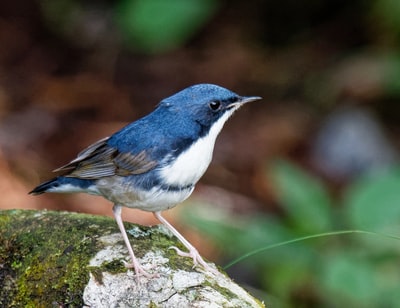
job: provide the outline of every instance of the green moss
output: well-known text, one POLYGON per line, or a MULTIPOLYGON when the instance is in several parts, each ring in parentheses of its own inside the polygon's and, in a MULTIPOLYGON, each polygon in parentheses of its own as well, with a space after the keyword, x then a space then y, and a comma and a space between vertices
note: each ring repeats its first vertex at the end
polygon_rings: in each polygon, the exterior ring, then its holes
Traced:
MULTIPOLYGON (((15 210, 11 211, 0 211, 0 307, 81 307, 83 303, 83 292, 91 273, 98 283, 102 283, 102 273, 107 272, 114 274, 122 273, 127 271, 121 259, 109 262, 105 262, 99 266, 89 266, 90 259, 106 245, 100 238, 109 234, 120 233, 117 225, 113 219, 105 217, 63 212, 37 211, 15 210)), ((128 233, 135 238, 131 240, 135 253, 140 257, 144 256, 148 251, 163 251, 165 257, 169 259, 169 268, 192 271, 193 261, 189 258, 184 258, 178 255, 175 250, 168 248, 175 245, 180 249, 185 250, 181 244, 177 244, 172 237, 157 228, 139 227, 133 224, 125 223, 128 233)), ((230 291, 219 286, 205 282, 208 286, 230 297, 236 297, 230 291)), ((158 307, 153 302, 149 307, 158 307)), ((121 236, 121 244, 124 244, 121 236)))
POLYGON ((101 284, 103 283, 103 273, 106 272, 113 274, 115 274, 127 272, 128 269, 125 266, 120 260, 114 260, 110 262, 105 262, 99 267, 97 267, 89 266, 88 269, 98 283, 101 284))
MULTIPOLYGON (((12 210, 10 211, 0 211, 0 260, 2 267, 0 274, 0 306, 23 306, 46 307, 51 303, 57 306, 79 307, 83 305, 82 296, 84 287, 88 281, 90 272, 100 284, 102 281, 102 272, 106 271, 115 274, 127 271, 121 259, 103 263, 100 267, 89 266, 89 261, 104 244, 96 239, 102 236, 120 231, 112 218, 65 212, 12 210)), ((169 258, 171 269, 191 270, 194 262, 189 258, 181 258, 170 246, 177 245, 174 239, 159 229, 139 226, 133 224, 125 223, 128 232, 133 238, 132 243, 136 254, 141 257, 151 250, 160 250, 165 252, 165 257, 169 258)), ((179 249, 186 250, 181 245, 179 249)))
POLYGON ((53 212, 43 212, 15 210, 11 211, 0 211, 0 259, 2 266, 0 278, 1 306, 48 307, 50 303, 56 306, 82 307, 82 294, 84 287, 89 279, 89 260, 99 248, 96 240, 97 234, 107 232, 115 232, 115 222, 108 218, 69 213, 53 212), (10 285, 7 291, 1 286, 10 285))
POLYGON ((151 301, 151 302, 148 307, 149 308, 158 308, 159 306, 155 303, 151 301))

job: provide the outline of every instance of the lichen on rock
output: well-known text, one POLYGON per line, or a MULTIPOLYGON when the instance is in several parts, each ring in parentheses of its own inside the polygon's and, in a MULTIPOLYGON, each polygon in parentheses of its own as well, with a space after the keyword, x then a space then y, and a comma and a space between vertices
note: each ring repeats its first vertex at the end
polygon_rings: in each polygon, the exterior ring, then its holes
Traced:
POLYGON ((127 229, 136 253, 144 268, 155 276, 151 278, 140 277, 139 284, 132 270, 126 269, 123 262, 127 257, 127 252, 117 226, 111 218, 66 212, 11 210, 0 212, 0 307, 47 307, 51 306, 64 307, 213 307, 265 307, 262 303, 255 299, 223 273, 205 273, 200 269, 193 269, 190 259, 181 257, 168 247, 179 245, 172 236, 161 227, 144 227, 126 223, 127 229))

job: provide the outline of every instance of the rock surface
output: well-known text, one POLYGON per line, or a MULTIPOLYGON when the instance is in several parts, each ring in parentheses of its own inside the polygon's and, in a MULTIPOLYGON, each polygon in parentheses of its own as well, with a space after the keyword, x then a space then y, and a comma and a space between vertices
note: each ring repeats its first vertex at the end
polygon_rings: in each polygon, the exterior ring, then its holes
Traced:
POLYGON ((132 270, 127 270, 123 264, 127 257, 127 252, 116 224, 111 218, 65 212, 10 210, 0 212, 0 306, 71 307, 265 307, 262 303, 254 298, 222 272, 214 274, 202 272, 201 268, 192 269, 192 263, 190 259, 178 256, 175 251, 167 248, 174 245, 180 246, 170 234, 162 227, 143 227, 128 223, 126 225, 133 247, 143 266, 149 273, 154 274, 153 278, 140 277, 139 283, 132 270))

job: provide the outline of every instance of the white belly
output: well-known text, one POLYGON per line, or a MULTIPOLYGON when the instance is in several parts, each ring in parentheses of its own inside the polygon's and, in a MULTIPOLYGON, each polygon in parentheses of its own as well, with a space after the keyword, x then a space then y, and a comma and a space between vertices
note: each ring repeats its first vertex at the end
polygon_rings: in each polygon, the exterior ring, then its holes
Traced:
POLYGON ((194 190, 194 185, 185 189, 168 191, 155 187, 149 190, 138 189, 127 183, 123 177, 111 177, 99 180, 96 184, 98 191, 107 199, 118 205, 154 212, 157 211, 163 211, 171 208, 182 202, 188 198, 194 190))

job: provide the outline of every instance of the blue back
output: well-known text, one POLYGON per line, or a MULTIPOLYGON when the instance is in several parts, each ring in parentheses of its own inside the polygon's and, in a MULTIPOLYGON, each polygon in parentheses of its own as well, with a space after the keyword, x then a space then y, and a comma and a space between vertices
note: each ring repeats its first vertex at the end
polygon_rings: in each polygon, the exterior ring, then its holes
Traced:
POLYGON ((140 153, 144 149, 150 159, 159 159, 172 151, 176 156, 183 151, 199 138, 207 134, 211 125, 224 113, 224 109, 219 113, 212 112, 209 107, 209 103, 216 100, 228 103, 238 99, 238 95, 224 88, 210 84, 198 84, 185 89, 161 101, 155 110, 148 115, 128 125, 110 137, 108 144, 122 152, 140 153))

